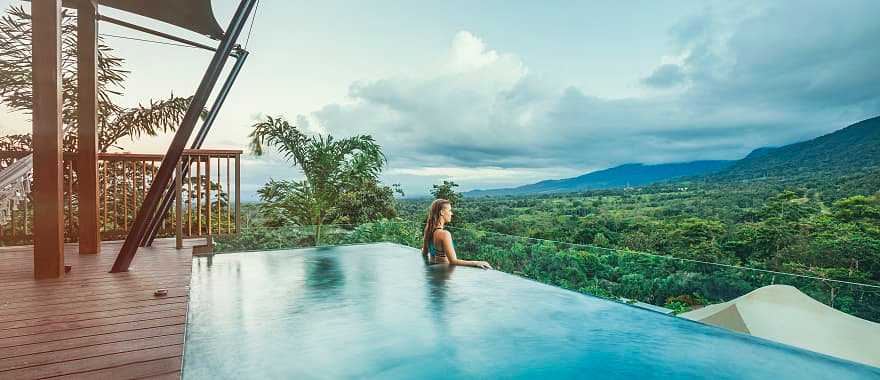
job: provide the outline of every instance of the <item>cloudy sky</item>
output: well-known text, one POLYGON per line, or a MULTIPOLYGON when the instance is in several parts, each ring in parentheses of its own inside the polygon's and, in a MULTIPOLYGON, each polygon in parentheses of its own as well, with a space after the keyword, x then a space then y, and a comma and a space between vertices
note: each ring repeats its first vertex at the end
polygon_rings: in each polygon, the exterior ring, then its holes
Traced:
MULTIPOLYGON (((880 113, 880 30, 878 1, 693 1, 569 2, 449 1, 424 3, 327 1, 317 2, 262 0, 247 48, 253 52, 205 146, 244 149, 249 126, 264 115, 283 116, 314 132, 345 136, 370 133, 383 147, 390 161, 383 180, 402 184, 408 196, 425 194, 432 184, 451 177, 464 190, 513 186, 550 178, 562 178, 629 162, 658 163, 707 159, 736 159, 761 146, 775 146, 812 138, 880 113)), ((122 103, 132 105, 171 94, 192 94, 211 56, 201 50, 131 41, 108 36, 104 40, 118 51, 131 71, 122 103)), ((243 183, 249 196, 269 178, 299 178, 298 171, 273 154, 261 158, 249 157, 244 164, 243 183)), ((0 109, 0 133, 25 131, 30 127, 26 116, 0 109)), ((170 135, 126 144, 127 151, 164 152, 170 135)), ((228 23, 236 1, 213 0, 221 25, 228 23)), ((155 39, 109 25, 102 25, 101 33, 155 39)), ((146 22, 159 29, 189 35, 166 25, 146 22)), ((1 5, 28 4, 13 0, 0 0, 1 5)), ((107 9, 103 13, 126 17, 107 9)))

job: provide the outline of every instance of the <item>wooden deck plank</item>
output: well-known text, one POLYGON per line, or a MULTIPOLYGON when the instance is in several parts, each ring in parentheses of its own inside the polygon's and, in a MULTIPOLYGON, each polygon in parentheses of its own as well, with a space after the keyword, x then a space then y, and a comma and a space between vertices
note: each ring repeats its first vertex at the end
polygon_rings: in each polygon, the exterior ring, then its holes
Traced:
POLYGON ((4 370, 10 370, 64 362, 73 359, 82 359, 160 347, 183 344, 183 334, 170 335, 116 342, 62 350, 58 350, 36 354, 0 359, 0 367, 4 370))
POLYGON ((157 286, 176 287, 188 286, 188 283, 179 279, 152 279, 148 280, 130 281, 123 283, 113 283, 81 285, 71 288, 63 288, 51 289, 40 291, 33 290, 9 291, 4 292, 5 303, 10 302, 42 301, 52 301, 65 298, 74 297, 85 297, 92 296, 111 295, 115 293, 126 293, 148 291, 155 290, 157 286))
POLYGON ((37 325, 45 325, 66 322, 76 322, 89 320, 131 315, 143 314, 160 311, 175 310, 181 309, 185 310, 187 305, 182 303, 150 304, 141 307, 120 309, 104 311, 76 313, 57 316, 39 316, 36 318, 4 322, 0 322, 0 330, 4 330, 20 328, 37 325))
POLYGON ((85 372, 95 371, 117 367, 124 365, 170 358, 179 358, 182 354, 182 345, 172 345, 162 347, 152 348, 88 358, 77 359, 45 365, 4 371, 0 371, 0 378, 19 379, 38 379, 57 376, 77 374, 85 372))
POLYGON ((140 314, 127 315, 67 322, 62 322, 40 325, 33 325, 4 330, 1 333, 7 338, 41 334, 47 331, 58 332, 72 330, 82 331, 92 328, 153 320, 176 317, 185 317, 186 313, 186 307, 140 314))
POLYGON ((106 334, 89 336, 48 342, 34 343, 12 347, 0 348, 0 357, 7 358, 18 356, 36 354, 53 351, 109 343, 120 342, 137 339, 176 334, 180 332, 180 326, 176 325, 164 326, 106 334))
POLYGON ((48 317, 53 317, 94 312, 101 312, 130 309, 136 309, 151 305, 157 305, 183 303, 187 301, 187 297, 175 297, 158 300, 147 300, 128 302, 108 303, 97 301, 79 303, 75 308, 68 307, 64 308, 59 308, 49 307, 28 309, 28 311, 14 314, 0 316, 0 322, 11 322, 30 319, 36 319, 48 317))
MULTIPOLYGON (((32 307, 61 305, 66 304, 77 304, 81 302, 98 301, 114 302, 118 300, 147 300, 159 298, 153 295, 154 290, 163 287, 159 286, 154 289, 144 290, 124 291, 120 293, 73 296, 65 298, 42 300, 27 300, 15 303, 4 304, 0 309, 12 310, 17 309, 24 309, 32 307)), ((166 296, 160 298, 183 297, 188 294, 188 286, 165 289, 169 290, 166 296)), ((11 303, 16 300, 10 300, 11 303)))
POLYGON ((36 286, 29 284, 12 284, 6 287, 0 288, 3 292, 10 291, 12 296, 17 292, 31 291, 44 292, 49 292, 58 289, 76 289, 82 287, 96 287, 116 284, 123 285, 130 283, 135 283, 139 281, 150 281, 157 282, 173 280, 177 278, 180 274, 174 273, 174 274, 137 279, 132 279, 109 281, 86 281, 78 282, 72 278, 68 283, 60 284, 43 284, 36 286))
POLYGON ((183 325, 185 322, 185 317, 175 317, 155 319, 86 328, 77 330, 53 331, 30 335, 0 338, 0 348, 5 347, 10 347, 32 343, 46 342, 97 335, 122 331, 126 331, 173 325, 183 325))
POLYGON ((165 374, 154 376, 153 376, 142 378, 144 380, 170 380, 179 379, 181 375, 179 371, 174 373, 165 374))
POLYGON ((94 296, 108 295, 136 291, 140 292, 145 291, 153 291, 158 287, 166 288, 185 287, 189 283, 176 279, 172 281, 158 281, 147 284, 137 283, 127 286, 120 284, 114 284, 106 286, 96 287, 82 287, 75 289, 67 289, 55 290, 41 294, 37 292, 29 292, 30 294, 22 294, 25 292, 9 292, 5 294, 6 302, 45 301, 69 298, 86 294, 94 296))
POLYGON ((75 244, 65 245, 65 264, 73 266, 71 272, 59 279, 33 280, 33 247, 0 247, 0 378, 20 379, 43 378, 146 378, 175 379, 180 377, 192 263, 191 246, 201 241, 188 241, 184 250, 174 250, 174 240, 157 240, 153 248, 143 248, 136 257, 129 272, 108 274, 121 244, 117 242, 104 242, 100 255, 79 255, 75 244), (168 295, 158 297, 153 294, 158 289, 167 289, 168 295))
POLYGON ((169 358, 129 364, 122 366, 87 372, 77 374, 54 377, 52 379, 66 380, 77 379, 93 380, 98 379, 180 379, 181 358, 177 357, 169 358))

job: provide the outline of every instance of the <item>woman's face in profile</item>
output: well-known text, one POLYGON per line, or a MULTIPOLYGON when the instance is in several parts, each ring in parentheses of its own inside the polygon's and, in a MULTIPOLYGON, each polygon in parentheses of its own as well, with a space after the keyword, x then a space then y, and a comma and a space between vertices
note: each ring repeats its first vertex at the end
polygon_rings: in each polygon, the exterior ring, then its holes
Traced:
POLYGON ((440 214, 446 224, 452 221, 453 214, 452 209, 450 205, 445 205, 442 209, 440 214))

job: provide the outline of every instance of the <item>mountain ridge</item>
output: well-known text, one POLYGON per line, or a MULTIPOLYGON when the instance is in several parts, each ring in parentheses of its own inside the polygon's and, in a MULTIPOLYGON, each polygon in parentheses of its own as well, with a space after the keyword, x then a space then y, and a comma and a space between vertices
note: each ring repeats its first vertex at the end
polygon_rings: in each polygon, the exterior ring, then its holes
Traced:
POLYGON ((678 179, 696 179, 722 182, 756 178, 779 177, 790 177, 819 174, 830 175, 842 175, 856 172, 863 168, 880 166, 880 116, 863 120, 832 132, 812 139, 777 147, 763 147, 755 149, 740 160, 709 160, 647 165, 638 163, 630 163, 591 172, 575 177, 543 181, 510 188, 465 191, 464 196, 473 197, 559 193, 648 185, 654 183, 678 179))
POLYGON ((545 180, 534 183, 511 188, 479 190, 474 190, 463 193, 465 196, 472 197, 571 192, 630 186, 640 186, 665 180, 717 172, 736 162, 729 160, 701 160, 696 161, 677 163, 655 164, 630 163, 591 172, 575 177, 561 179, 545 180))

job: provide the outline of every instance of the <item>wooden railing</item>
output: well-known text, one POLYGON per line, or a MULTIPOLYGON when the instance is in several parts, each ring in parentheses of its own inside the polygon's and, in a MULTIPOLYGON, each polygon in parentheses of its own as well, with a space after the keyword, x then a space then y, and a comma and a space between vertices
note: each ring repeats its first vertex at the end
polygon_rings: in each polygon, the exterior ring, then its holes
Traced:
MULTIPOLYGON (((213 236, 238 233, 240 224, 240 150, 185 150, 181 160, 180 171, 189 163, 189 174, 181 177, 180 186, 173 189, 181 201, 174 203, 159 229, 158 236, 174 236, 179 230, 181 238, 213 236)), ((162 160, 163 154, 102 153, 98 155, 99 161, 99 224, 103 240, 122 240, 128 232, 162 160)), ((76 154, 65 153, 63 161, 65 217, 65 235, 67 241, 76 241, 78 237, 77 201, 78 185, 76 170, 76 154)), ((0 245, 29 244, 32 225, 32 205, 24 200, 13 213, 12 220, 0 227, 0 245)), ((0 152, 0 166, 24 156, 27 152, 0 152)))

